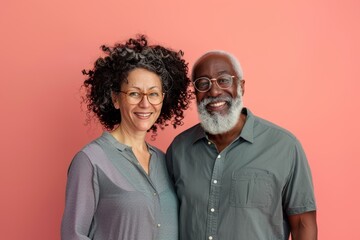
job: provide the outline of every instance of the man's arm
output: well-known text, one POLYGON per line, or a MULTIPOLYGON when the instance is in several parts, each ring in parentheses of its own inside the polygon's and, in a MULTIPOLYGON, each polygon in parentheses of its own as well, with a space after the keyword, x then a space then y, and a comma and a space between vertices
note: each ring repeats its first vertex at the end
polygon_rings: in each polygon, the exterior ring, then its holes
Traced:
POLYGON ((316 211, 309 211, 311 212, 306 212, 301 214, 289 215, 288 217, 291 229, 291 234, 292 240, 317 240, 317 230, 316 215, 316 211))

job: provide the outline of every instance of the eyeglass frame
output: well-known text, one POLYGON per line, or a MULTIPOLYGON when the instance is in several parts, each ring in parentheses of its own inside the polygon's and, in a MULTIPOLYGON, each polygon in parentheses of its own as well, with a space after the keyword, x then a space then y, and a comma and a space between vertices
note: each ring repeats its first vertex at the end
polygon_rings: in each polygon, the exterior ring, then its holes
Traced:
POLYGON ((124 93, 126 95, 126 99, 129 104, 132 105, 136 105, 140 103, 142 101, 143 101, 145 95, 146 97, 148 102, 152 105, 158 105, 162 103, 163 103, 165 94, 165 92, 161 92, 162 96, 162 99, 160 103, 155 104, 151 103, 151 101, 149 99, 148 95, 152 93, 153 93, 155 92, 143 93, 145 92, 131 90, 125 91, 121 91, 120 89, 119 93, 124 93), (136 103, 131 103, 128 101, 128 97, 132 97, 127 94, 130 92, 136 92, 141 94, 141 98, 138 99, 140 100, 136 103))
POLYGON ((222 74, 216 78, 201 77, 195 79, 192 83, 195 89, 199 92, 208 92, 211 88, 213 83, 211 82, 215 81, 216 82, 216 86, 220 88, 221 89, 227 89, 231 88, 231 87, 233 83, 233 79, 237 77, 238 76, 227 74, 223 73, 225 74, 222 74), (209 83, 209 88, 206 90, 199 90, 196 86, 195 82, 201 79, 204 79, 209 80, 210 84, 209 83), (231 84, 229 86, 224 88, 219 85, 218 82, 219 78, 220 78, 225 75, 231 77, 231 84))

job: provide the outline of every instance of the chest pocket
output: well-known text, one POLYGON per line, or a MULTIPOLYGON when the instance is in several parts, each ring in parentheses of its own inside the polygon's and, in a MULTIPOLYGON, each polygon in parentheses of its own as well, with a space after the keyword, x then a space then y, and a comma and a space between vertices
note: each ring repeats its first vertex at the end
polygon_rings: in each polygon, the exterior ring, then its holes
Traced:
POLYGON ((267 171, 260 169, 251 168, 247 168, 238 171, 234 171, 232 174, 231 188, 230 201, 231 206, 241 208, 251 207, 262 208, 268 208, 272 203, 274 198, 273 194, 274 182, 274 178, 273 174, 267 171))

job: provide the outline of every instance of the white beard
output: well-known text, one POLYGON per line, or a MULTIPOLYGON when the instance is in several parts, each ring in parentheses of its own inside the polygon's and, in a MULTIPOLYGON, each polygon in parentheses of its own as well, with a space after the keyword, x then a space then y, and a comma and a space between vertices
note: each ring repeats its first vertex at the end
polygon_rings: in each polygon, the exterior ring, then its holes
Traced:
POLYGON ((239 119, 243 106, 243 101, 241 87, 239 84, 237 91, 237 96, 234 100, 230 97, 225 97, 207 98, 198 103, 198 111, 201 124, 205 131, 213 135, 225 133, 231 130, 238 123, 239 119), (206 109, 206 105, 214 101, 226 101, 230 105, 228 113, 224 115, 217 113, 210 114, 206 109))

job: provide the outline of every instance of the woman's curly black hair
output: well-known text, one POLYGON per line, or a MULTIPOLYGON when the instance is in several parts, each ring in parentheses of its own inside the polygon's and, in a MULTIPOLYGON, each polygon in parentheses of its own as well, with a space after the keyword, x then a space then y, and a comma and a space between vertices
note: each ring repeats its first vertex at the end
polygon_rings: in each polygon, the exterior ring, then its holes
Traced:
POLYGON ((112 101, 111 92, 119 93, 121 84, 126 80, 130 71, 136 68, 142 68, 153 72, 160 76, 165 94, 160 116, 150 130, 156 135, 157 125, 162 129, 170 122, 174 128, 183 124, 184 112, 189 106, 192 96, 191 92, 188 88, 190 84, 190 80, 188 77, 188 65, 182 57, 183 53, 181 50, 177 52, 159 45, 149 45, 146 36, 140 35, 134 39, 130 38, 125 44, 119 43, 112 47, 104 45, 100 47, 106 56, 98 58, 94 64, 93 70, 82 70, 83 74, 88 76, 83 85, 86 90, 86 94, 82 101, 87 105, 88 117, 90 118, 95 115, 106 129, 113 130, 121 121, 121 115, 118 109, 115 109, 112 101))

